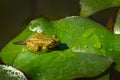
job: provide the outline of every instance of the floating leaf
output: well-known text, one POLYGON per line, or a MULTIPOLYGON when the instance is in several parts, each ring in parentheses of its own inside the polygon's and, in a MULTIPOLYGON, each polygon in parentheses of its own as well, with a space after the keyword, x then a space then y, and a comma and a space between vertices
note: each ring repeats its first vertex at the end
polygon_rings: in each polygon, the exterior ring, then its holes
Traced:
POLYGON ((30 53, 24 53, 24 52, 18 55, 18 56, 14 62, 13 66, 17 67, 25 71, 29 75, 32 80, 54 80, 52 79, 59 80, 68 80, 76 78, 85 77, 90 78, 88 77, 93 77, 103 72, 108 68, 113 61, 112 58, 108 57, 98 56, 90 54, 84 53, 74 53, 70 51, 54 51, 48 54, 36 55, 36 57, 32 58, 28 55, 34 55, 30 53), (25 62, 26 60, 26 58, 27 57, 27 62, 26 63, 25 62), (28 60, 31 59, 31 61, 28 60), (99 61, 99 65, 98 63, 99 61))
MULTIPOLYGON (((11 65, 20 69, 25 72, 34 80, 43 80, 44 78, 47 79, 52 80, 53 78, 57 80, 60 80, 64 78, 64 80, 67 80, 71 78, 82 77, 92 77, 97 75, 101 73, 107 69, 111 64, 113 62, 108 58, 110 57, 104 57, 90 54, 78 53, 70 52, 71 48, 72 48, 74 43, 76 39, 79 34, 87 29, 93 28, 94 27, 98 27, 98 29, 105 30, 106 32, 106 29, 102 26, 86 18, 80 17, 69 17, 56 21, 50 21, 46 19, 42 18, 31 21, 31 22, 27 27, 21 34, 11 41, 2 49, 1 54, 0 53, 1 58, 5 64, 11 65), (46 34, 51 35, 55 35, 61 40, 61 44, 57 47, 59 48, 50 52, 46 52, 42 51, 35 53, 31 52, 27 49, 25 45, 16 45, 12 43, 18 41, 22 41, 24 40, 29 36, 34 33, 38 33, 36 32, 43 32, 46 34), (62 72, 59 71, 63 70, 62 71, 62 72)), ((98 42, 93 46, 96 48, 100 48, 103 46, 98 42)), ((86 34, 87 37, 91 36, 93 34, 86 34)))
POLYGON ((86 17, 91 15, 99 11, 107 8, 120 6, 120 0, 80 0, 81 8, 80 14, 81 16, 85 16, 86 17))
POLYGON ((85 30, 81 33, 80 34, 77 38, 75 43, 72 48, 73 51, 76 52, 87 52, 99 55, 110 56, 114 57, 115 59, 116 64, 117 64, 115 68, 119 71, 120 71, 120 58, 117 56, 120 56, 120 47, 119 49, 120 43, 119 44, 120 40, 120 35, 113 34, 113 33, 109 31, 104 29, 105 28, 100 27, 102 28, 98 27, 92 27, 94 28, 89 28, 85 30), (90 34, 89 35, 89 36, 86 35, 90 34))
POLYGON ((22 72, 10 66, 4 65, 0 65, 0 80, 27 80, 27 79, 22 72))
POLYGON ((119 12, 118 11, 116 22, 114 28, 114 33, 116 34, 120 34, 120 9, 119 12))

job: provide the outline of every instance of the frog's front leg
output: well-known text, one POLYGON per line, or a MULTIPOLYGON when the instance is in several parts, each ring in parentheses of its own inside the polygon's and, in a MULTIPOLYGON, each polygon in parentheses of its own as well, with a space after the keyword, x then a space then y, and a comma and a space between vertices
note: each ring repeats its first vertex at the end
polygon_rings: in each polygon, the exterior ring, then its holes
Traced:
POLYGON ((48 46, 46 45, 45 44, 42 48, 43 51, 48 51, 48 46))
POLYGON ((37 52, 39 50, 39 46, 34 43, 30 42, 26 42, 26 46, 28 49, 29 50, 33 52, 37 52))

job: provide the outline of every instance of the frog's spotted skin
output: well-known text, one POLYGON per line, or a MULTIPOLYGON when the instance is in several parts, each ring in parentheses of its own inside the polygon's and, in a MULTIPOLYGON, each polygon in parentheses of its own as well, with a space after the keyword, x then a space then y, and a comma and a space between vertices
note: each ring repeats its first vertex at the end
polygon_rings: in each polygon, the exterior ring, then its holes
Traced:
POLYGON ((38 33, 31 35, 30 37, 21 43, 26 44, 26 46, 28 49, 29 50, 33 52, 35 52, 39 51, 40 48, 45 51, 49 51, 48 50, 53 48, 57 46, 60 42, 60 41, 55 35, 51 36, 47 35, 43 33, 38 33))

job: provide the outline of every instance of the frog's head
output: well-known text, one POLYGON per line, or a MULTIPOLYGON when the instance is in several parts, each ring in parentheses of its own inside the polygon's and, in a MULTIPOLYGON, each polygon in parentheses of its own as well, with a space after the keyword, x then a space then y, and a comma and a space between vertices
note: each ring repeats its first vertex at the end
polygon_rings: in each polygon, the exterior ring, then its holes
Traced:
POLYGON ((49 42, 48 48, 53 48, 59 45, 60 44, 60 40, 54 35, 53 37, 52 35, 52 38, 49 42))

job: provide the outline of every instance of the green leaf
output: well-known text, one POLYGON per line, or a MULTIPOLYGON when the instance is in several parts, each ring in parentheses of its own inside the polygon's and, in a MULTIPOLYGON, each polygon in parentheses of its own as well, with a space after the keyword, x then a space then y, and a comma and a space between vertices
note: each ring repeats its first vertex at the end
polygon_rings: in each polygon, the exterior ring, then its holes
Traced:
POLYGON ((120 0, 80 0, 81 8, 80 15, 83 16, 87 17, 101 10, 108 8, 120 6, 120 0))
POLYGON ((31 55, 34 55, 30 53, 24 53, 24 52, 18 55, 18 56, 14 62, 13 66, 14 66, 23 70, 30 76, 32 80, 41 80, 45 79, 50 80, 56 79, 54 80, 68 80, 80 77, 93 77, 103 72, 107 69, 112 62, 113 61, 112 58, 108 57, 98 56, 90 54, 84 53, 74 53, 70 51, 53 51, 53 52, 46 54, 39 55, 33 54, 37 56, 33 58, 33 57, 31 58, 31 55), (31 60, 29 63, 29 59, 31 59, 31 60), (25 63, 26 61, 26 64, 22 64, 25 63), (26 57, 24 57, 25 55, 26 57), (27 59, 25 58, 27 57, 27 59), (99 65, 98 63, 99 61, 99 65))
POLYGON ((116 34, 120 34, 120 9, 119 12, 118 11, 116 22, 114 28, 114 33, 116 34))
POLYGON ((10 66, 4 65, 0 65, 0 80, 27 80, 27 79, 22 72, 10 66))
MULTIPOLYGON (((7 44, 2 50, 0 56, 2 60, 5 64, 11 65, 15 67, 20 69, 25 72, 34 80, 43 80, 44 78, 46 79, 53 80, 53 78, 57 80, 61 80, 62 79, 67 80, 71 78, 82 77, 92 77, 97 75, 103 72, 110 66, 113 61, 108 57, 98 56, 90 54, 82 53, 81 52, 79 53, 70 52, 74 42, 75 42, 75 40, 80 33, 87 29, 89 29, 93 27, 99 27, 101 28, 102 26, 86 18, 80 17, 69 17, 56 21, 50 21, 46 19, 42 18, 37 19, 32 21, 31 22, 23 32, 7 44), (45 52, 43 51, 35 53, 31 52, 27 49, 25 45, 17 45, 13 44, 13 42, 22 41, 26 39, 27 37, 36 32, 43 32, 49 35, 55 35, 61 40, 61 44, 58 46, 58 50, 54 50, 50 52, 45 52)), ((101 29, 104 30, 106 29, 101 29)))
POLYGON ((17 41, 21 40, 19 41, 24 40, 30 35, 34 33, 32 32, 26 28, 19 36, 20 37, 17 37, 8 43, 8 45, 3 48, 0 55, 1 55, 1 57, 4 62, 5 63, 9 65, 13 65, 11 64, 15 61, 14 60, 18 54, 22 51, 22 48, 23 50, 25 46, 24 45, 18 46, 20 45, 15 45, 12 43, 17 41), (8 56, 9 56, 9 57, 8 58, 8 56))
POLYGON ((120 71, 120 58, 117 56, 120 56, 120 50, 119 46, 120 48, 120 42, 119 44, 120 40, 120 35, 113 34, 113 33, 109 31, 104 29, 105 28, 99 27, 92 27, 94 28, 89 28, 80 33, 76 40, 76 41, 73 46, 72 49, 74 52, 86 52, 96 54, 98 55, 111 56, 115 58, 115 63, 118 64, 114 67, 118 70, 116 71, 120 71))

